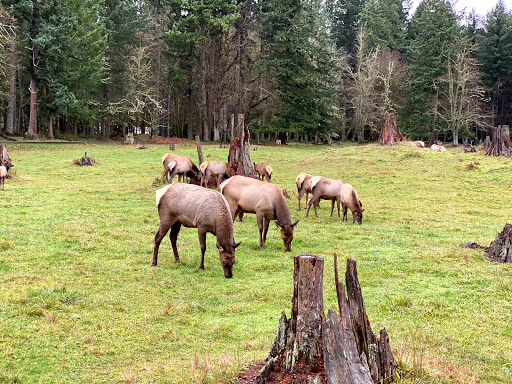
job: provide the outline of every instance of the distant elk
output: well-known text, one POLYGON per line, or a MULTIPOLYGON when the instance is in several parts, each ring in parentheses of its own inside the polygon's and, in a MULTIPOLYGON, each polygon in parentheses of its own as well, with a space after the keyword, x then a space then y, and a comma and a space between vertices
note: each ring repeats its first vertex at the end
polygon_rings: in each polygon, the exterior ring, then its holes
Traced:
POLYGON ((194 178, 198 175, 199 171, 197 167, 189 157, 174 154, 166 154, 161 157, 163 163, 164 169, 162 175, 162 179, 164 179, 170 184, 175 176, 178 175, 178 181, 185 181, 185 177, 188 177, 189 179, 194 178))
POLYGON ((340 186, 339 194, 339 198, 342 206, 343 216, 342 221, 347 221, 347 212, 350 208, 353 218, 353 224, 357 221, 358 224, 362 224, 363 212, 362 204, 358 197, 357 191, 349 184, 344 184, 340 186))
MULTIPOLYGON (((314 176, 310 174, 304 173, 300 173, 296 178, 296 184, 298 192, 298 209, 300 212, 301 208, 300 203, 302 198, 305 193, 306 195, 306 203, 305 201, 306 207, 308 204, 308 197, 309 193, 312 193, 310 183, 311 178, 315 177, 314 176)), ((318 201, 315 203, 318 208, 319 201, 318 201)))
POLYGON ((264 178, 268 181, 266 182, 271 182, 273 171, 272 167, 264 163, 260 163, 256 165, 257 164, 253 163, 255 174, 256 175, 263 180, 264 178))
POLYGON ((306 217, 308 217, 309 211, 311 206, 314 205, 315 216, 318 217, 315 203, 316 203, 321 199, 327 200, 331 200, 331 216, 332 218, 334 207, 334 203, 338 202, 337 206, 338 210, 338 217, 340 217, 339 193, 341 185, 345 183, 340 179, 333 179, 321 176, 316 176, 310 179, 310 188, 312 192, 312 197, 309 202, 308 207, 306 214, 306 217))
POLYGON ((230 178, 230 167, 228 163, 224 163, 216 161, 205 161, 200 165, 201 179, 201 185, 208 188, 208 182, 211 177, 216 177, 217 187, 220 187, 221 181, 230 178))

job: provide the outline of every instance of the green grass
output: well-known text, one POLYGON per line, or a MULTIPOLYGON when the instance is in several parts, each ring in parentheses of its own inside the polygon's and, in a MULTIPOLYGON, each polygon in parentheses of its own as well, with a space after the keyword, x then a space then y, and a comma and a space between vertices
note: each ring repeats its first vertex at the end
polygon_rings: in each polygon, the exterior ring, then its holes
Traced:
MULTIPOLYGON (((504 158, 489 158, 479 154, 461 154, 457 148, 443 154, 402 145, 391 148, 374 145, 349 145, 326 147, 293 144, 281 147, 253 146, 252 162, 267 162, 274 168, 273 182, 289 191, 292 220, 300 219, 290 253, 285 254, 277 228, 272 224, 264 251, 258 249, 255 215, 246 215, 243 223, 235 222, 235 241, 241 241, 232 279, 224 279, 213 236, 208 235, 204 271, 198 271, 200 253, 196 230, 183 228, 177 241, 182 263, 175 264, 168 239, 161 243, 158 268, 151 268, 153 241, 158 224, 153 181, 162 174, 161 156, 167 147, 154 145, 143 151, 131 147, 107 145, 31 146, 7 145, 16 171, 0 195, 0 383, 221 383, 229 381, 245 363, 268 356, 282 310, 290 315, 294 254, 312 253, 325 257, 324 288, 325 308, 336 308, 332 253, 356 259, 365 302, 374 331, 386 326, 404 383, 503 383, 512 381, 512 265, 489 264, 482 252, 459 248, 459 244, 470 239, 487 246, 510 218, 512 194, 512 161, 504 158), (302 171, 345 180, 356 188, 365 209, 363 225, 345 224, 329 216, 329 203, 322 203, 318 218, 297 211, 295 176, 302 171), (86 151, 98 161, 94 167, 77 167, 72 163, 86 151), (465 165, 478 162, 470 171, 465 165)), ((204 144, 205 160, 226 160, 228 150, 204 144)), ((197 158, 193 145, 178 145, 175 152, 197 158)))

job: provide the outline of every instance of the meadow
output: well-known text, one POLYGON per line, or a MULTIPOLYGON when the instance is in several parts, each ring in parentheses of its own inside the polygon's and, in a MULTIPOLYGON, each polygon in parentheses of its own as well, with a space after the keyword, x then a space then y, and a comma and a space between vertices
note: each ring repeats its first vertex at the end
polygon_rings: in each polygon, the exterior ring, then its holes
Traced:
MULTIPOLYGON (((14 174, 0 193, 0 383, 227 383, 251 361, 267 358, 282 310, 289 316, 293 286, 293 256, 307 252, 324 257, 324 308, 336 308, 332 254, 356 260, 366 308, 374 331, 386 326, 403 383, 503 383, 512 381, 512 265, 490 263, 484 253, 458 246, 469 239, 487 246, 510 219, 512 195, 512 159, 484 157, 483 153, 462 154, 460 147, 443 154, 402 144, 393 147, 347 144, 331 147, 293 144, 280 147, 252 145, 251 160, 267 162, 274 168, 273 182, 289 191, 292 221, 299 219, 291 252, 285 253, 278 230, 272 222, 264 250, 259 250, 255 216, 248 214, 234 225, 236 242, 241 241, 231 279, 224 278, 213 236, 208 234, 204 271, 199 271, 200 252, 196 229, 182 228, 178 240, 181 262, 175 265, 168 237, 161 243, 158 268, 151 267, 154 236, 159 223, 155 200, 155 179, 162 175, 161 155, 168 152, 167 146, 151 145, 145 150, 119 145, 8 145, 8 150, 14 164, 14 174), (356 188, 365 209, 362 226, 353 225, 350 211, 348 224, 330 216, 330 203, 322 202, 318 218, 297 210, 296 176, 302 172, 342 179, 356 188), (93 167, 77 167, 72 163, 86 152, 97 160, 93 167)), ((204 160, 226 160, 228 149, 203 143, 204 160)), ((175 152, 198 160, 193 144, 178 144, 175 152)))

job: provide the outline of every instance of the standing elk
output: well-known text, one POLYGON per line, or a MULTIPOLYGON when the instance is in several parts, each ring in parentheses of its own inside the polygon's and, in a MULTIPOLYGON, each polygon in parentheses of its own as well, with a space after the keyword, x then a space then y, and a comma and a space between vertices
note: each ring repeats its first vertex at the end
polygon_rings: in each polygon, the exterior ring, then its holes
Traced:
POLYGON ((220 262, 226 278, 232 278, 232 267, 235 262, 235 250, 241 243, 234 243, 233 222, 226 199, 219 192, 188 184, 177 183, 168 185, 156 191, 156 200, 160 221, 159 228, 155 236, 155 241, 152 266, 157 266, 158 251, 161 242, 170 229, 170 236, 175 262, 180 262, 176 243, 181 226, 192 228, 197 228, 201 250, 201 259, 199 268, 204 270, 204 257, 206 249, 206 233, 211 233, 217 237, 217 247, 219 251, 220 262))
POLYGON ((280 229, 285 251, 291 251, 291 245, 293 238, 293 231, 299 220, 292 224, 291 222, 290 211, 283 195, 282 189, 271 183, 267 183, 260 180, 239 175, 232 177, 221 184, 221 193, 226 197, 231 213, 233 222, 240 212, 255 213, 258 225, 259 233, 259 241, 258 245, 261 250, 265 242, 270 221, 275 220, 278 228, 280 229))
POLYGON ((335 201, 339 203, 337 204, 338 212, 338 217, 340 217, 340 207, 338 198, 340 187, 344 182, 340 179, 331 179, 326 177, 320 176, 316 176, 310 179, 310 188, 312 192, 312 197, 309 202, 308 207, 306 214, 306 217, 308 217, 309 211, 312 204, 314 207, 315 216, 318 217, 315 203, 317 203, 320 199, 331 200, 331 218, 333 214, 334 206, 335 201))
POLYGON ((169 184, 172 183, 173 178, 178 174, 178 181, 185 180, 185 177, 192 178, 196 177, 199 172, 199 170, 189 157, 173 154, 166 154, 161 157, 163 163, 164 169, 162 175, 162 179, 165 179, 169 184))
POLYGON ((339 190, 339 201, 341 202, 343 214, 342 222, 347 221, 347 210, 350 209, 353 217, 353 225, 357 220, 358 224, 362 224, 363 213, 362 204, 358 197, 357 191, 349 184, 342 184, 339 190))
POLYGON ((260 163, 256 165, 257 164, 253 163, 255 173, 262 181, 264 178, 268 181, 266 182, 271 182, 271 179, 273 171, 272 167, 264 163, 260 163))
POLYGON ((216 161, 205 161, 200 165, 201 179, 201 185, 208 188, 208 182, 211 176, 216 178, 217 186, 218 187, 220 186, 222 178, 227 179, 231 176, 229 171, 230 169, 229 163, 224 163, 216 161))

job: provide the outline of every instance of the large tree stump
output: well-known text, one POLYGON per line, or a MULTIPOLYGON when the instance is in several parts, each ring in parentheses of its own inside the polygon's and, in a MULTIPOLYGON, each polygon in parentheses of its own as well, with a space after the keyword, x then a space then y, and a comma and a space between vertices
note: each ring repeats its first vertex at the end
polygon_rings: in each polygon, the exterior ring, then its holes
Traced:
POLYGON ((283 311, 280 319, 277 334, 271 351, 259 375, 254 379, 254 384, 339 384, 352 383, 365 384, 380 383, 385 384, 396 381, 396 365, 389 346, 389 338, 383 329, 379 340, 372 332, 366 313, 357 276, 355 261, 351 259, 347 260, 347 270, 346 277, 348 300, 343 284, 339 282, 337 270, 337 258, 335 254, 335 275, 340 315, 329 309, 327 320, 324 315, 323 304, 323 258, 313 255, 296 255, 294 261, 294 289, 291 315, 289 321, 283 311))
POLYGON ((254 169, 250 157, 250 136, 248 128, 244 121, 244 114, 239 114, 238 116, 237 137, 233 137, 231 140, 228 158, 228 162, 230 166, 231 172, 234 175, 243 175, 245 176, 254 177, 254 169))
POLYGON ((509 125, 500 125, 497 127, 492 128, 492 137, 490 146, 487 150, 486 153, 487 156, 498 156, 502 155, 508 158, 512 157, 511 156, 511 149, 510 134, 509 125))
POLYGON ((399 131, 397 127, 396 116, 393 114, 386 114, 385 117, 384 125, 380 133, 378 141, 381 145, 385 145, 394 146, 395 142, 399 142, 403 141, 403 136, 399 131))
POLYGON ((491 243, 487 250, 490 258, 495 261, 505 263, 512 263, 512 225, 507 223, 503 229, 496 237, 491 243))

